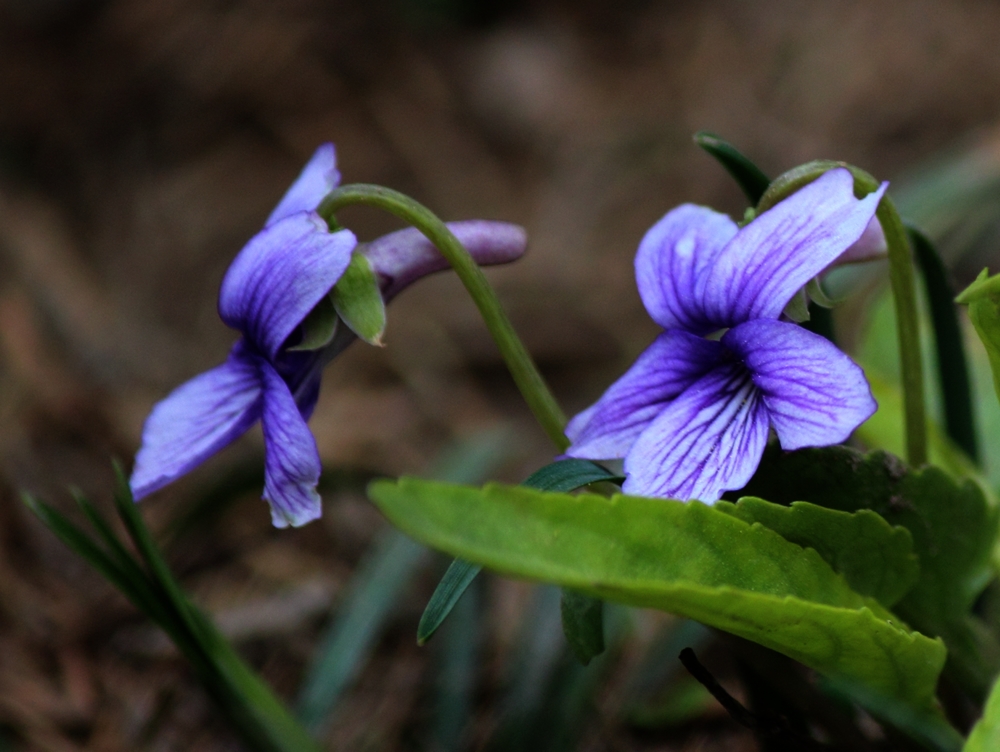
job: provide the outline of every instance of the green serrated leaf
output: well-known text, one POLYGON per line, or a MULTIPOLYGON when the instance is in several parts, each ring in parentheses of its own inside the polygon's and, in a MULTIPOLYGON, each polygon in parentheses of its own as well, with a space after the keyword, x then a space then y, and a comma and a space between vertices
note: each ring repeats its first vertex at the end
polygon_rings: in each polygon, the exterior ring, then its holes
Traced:
MULTIPOLYGON (((418 625, 417 642, 421 645, 425 644, 446 619, 465 591, 478 575, 483 567, 456 558, 451 564, 430 598, 418 625)), ((620 483, 624 478, 589 460, 573 458, 554 462, 541 468, 526 479, 521 485, 538 489, 563 492, 575 490, 589 484, 602 481, 620 483)))
POLYGON ((704 150, 716 159, 737 182, 752 206, 756 206, 767 189, 771 181, 752 161, 736 149, 733 145, 716 135, 706 131, 701 131, 694 135, 695 142, 704 150))
POLYGON ((492 484, 478 489, 404 478, 397 482, 377 481, 369 486, 369 496, 395 525, 437 549, 510 575, 553 583, 598 597, 679 614, 750 639, 785 654, 825 674, 845 676, 927 712, 932 707, 936 680, 945 660, 944 644, 909 630, 879 604, 854 592, 814 550, 799 547, 759 524, 751 525, 702 504, 624 496, 568 495, 492 484))
POLYGON ((381 294, 377 278, 368 260, 362 253, 354 251, 350 264, 331 292, 331 298, 336 312, 347 326, 360 338, 369 344, 381 346, 381 340, 386 324, 385 304, 381 294))
POLYGON ((301 323, 302 339, 296 346, 287 348, 291 351, 305 351, 321 349, 332 341, 336 332, 339 320, 334 303, 330 295, 325 295, 301 323))
POLYGON ((995 667, 983 658, 971 613, 973 603, 994 575, 991 558, 998 532, 999 512, 981 486, 969 479, 955 479, 936 466, 910 470, 897 458, 880 450, 867 455, 845 447, 807 449, 786 453, 773 445, 767 450, 755 477, 742 492, 785 504, 802 499, 832 509, 850 512, 866 509, 876 512, 890 524, 908 528, 921 569, 916 583, 893 609, 924 633, 942 637, 949 646, 952 660, 961 667, 965 680, 985 688, 995 667))
POLYGON ((1000 748, 1000 679, 994 684, 980 719, 973 728, 961 752, 994 752, 1000 748))
POLYGON ((603 601, 586 594, 563 588, 561 600, 561 614, 563 631, 569 645, 579 662, 586 667, 594 657, 605 651, 604 630, 604 616, 603 601))
POLYGON ((912 536, 906 528, 890 526, 881 516, 871 510, 860 510, 854 513, 835 510, 805 502, 795 502, 788 506, 774 504, 756 497, 743 497, 736 505, 720 501, 715 508, 750 523, 758 522, 798 545, 814 549, 837 572, 842 574, 854 591, 874 598, 888 608, 899 601, 919 578, 919 560, 913 550, 912 536))

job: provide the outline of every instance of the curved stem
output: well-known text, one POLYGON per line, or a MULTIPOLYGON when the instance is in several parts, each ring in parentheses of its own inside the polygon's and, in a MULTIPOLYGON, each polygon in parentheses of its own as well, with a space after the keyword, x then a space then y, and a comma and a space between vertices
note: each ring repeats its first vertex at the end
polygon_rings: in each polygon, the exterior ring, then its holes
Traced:
POLYGON ((914 467, 927 462, 927 446, 926 423, 918 310, 916 296, 914 266, 909 240, 903 223, 892 201, 887 197, 883 197, 876 213, 887 242, 890 280, 897 322, 897 335, 899 344, 905 416, 907 461, 914 467))
POLYGON ((397 216, 418 229, 434 244, 451 265, 471 296, 494 340, 516 384, 541 427, 561 452, 570 444, 564 433, 565 417, 502 308, 499 300, 480 269, 468 252, 441 220, 428 209, 413 199, 396 191, 376 185, 354 184, 340 187, 329 193, 316 210, 329 223, 337 211, 346 206, 360 204, 377 207, 397 216))

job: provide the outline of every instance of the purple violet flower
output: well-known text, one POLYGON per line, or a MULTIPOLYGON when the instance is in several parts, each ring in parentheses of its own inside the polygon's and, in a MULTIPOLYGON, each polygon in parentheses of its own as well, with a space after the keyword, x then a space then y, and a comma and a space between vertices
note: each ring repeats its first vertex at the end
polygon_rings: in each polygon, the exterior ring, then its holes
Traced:
POLYGON ((567 456, 592 459, 624 458, 626 493, 713 502, 725 491, 743 488, 757 468, 772 427, 785 450, 843 442, 877 408, 862 369, 827 340, 781 318, 782 310, 797 291, 863 236, 887 184, 860 201, 853 196, 853 178, 846 169, 831 170, 740 229, 727 215, 694 205, 683 205, 669 212, 647 232, 638 249, 635 264, 639 295, 652 318, 666 329, 596 403, 571 420, 566 431, 572 442, 567 456))
MULTIPOLYGON (((299 526, 321 516, 321 499, 316 491, 321 465, 316 443, 306 423, 317 403, 322 369, 357 337, 347 326, 339 325, 331 342, 319 350, 291 350, 301 339, 301 323, 341 278, 356 248, 368 258, 386 301, 421 276, 449 267, 446 261, 418 230, 409 227, 360 246, 350 230, 331 231, 315 210, 322 198, 340 182, 332 143, 320 147, 270 216, 263 230, 251 239, 234 260, 222 281, 218 310, 224 322, 242 333, 225 363, 187 381, 154 406, 145 424, 130 483, 137 501, 177 479, 220 451, 260 420, 265 440, 265 485, 263 497, 270 505, 275 527, 299 526)), ((522 227, 502 222, 472 221, 447 224, 480 264, 506 263, 521 257, 527 238, 522 227)))

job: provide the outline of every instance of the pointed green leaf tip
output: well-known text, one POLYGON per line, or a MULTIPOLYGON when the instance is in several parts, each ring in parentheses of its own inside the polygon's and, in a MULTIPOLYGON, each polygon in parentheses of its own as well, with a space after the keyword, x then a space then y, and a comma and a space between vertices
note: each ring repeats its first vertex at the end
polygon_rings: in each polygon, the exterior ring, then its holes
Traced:
POLYGON ((764 172, 731 144, 720 137, 707 131, 700 131, 694 135, 694 142, 717 160, 736 181, 743 191, 749 202, 754 206, 758 203, 770 184, 770 180, 764 172))
POLYGON ((351 263, 331 292, 331 298, 336 312, 348 327, 364 341, 373 345, 382 346, 381 338, 384 332, 386 324, 385 304, 380 291, 377 277, 366 257, 356 250, 352 256, 351 263))
POLYGON ((970 319, 984 345, 988 355, 993 377, 995 390, 1000 400, 1000 275, 988 276, 988 270, 984 269, 973 283, 957 297, 956 302, 967 305, 970 319))
POLYGON ((926 713, 933 707, 935 684, 946 657, 943 643, 910 630, 874 600, 856 593, 814 550, 796 545, 760 524, 751 524, 702 504, 625 496, 573 495, 491 484, 481 489, 404 478, 398 482, 378 481, 369 486, 369 496, 392 522, 413 537, 450 554, 509 575, 548 582, 597 597, 641 607, 651 607, 691 618, 773 648, 827 675, 848 677, 926 713))

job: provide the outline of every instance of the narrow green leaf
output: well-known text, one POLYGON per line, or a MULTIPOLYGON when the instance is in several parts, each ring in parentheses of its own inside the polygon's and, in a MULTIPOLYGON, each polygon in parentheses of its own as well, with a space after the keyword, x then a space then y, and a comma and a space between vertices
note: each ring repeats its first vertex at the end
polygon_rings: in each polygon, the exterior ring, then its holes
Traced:
POLYGON ((562 589, 561 612, 563 631, 569 645, 579 662, 585 666, 595 657, 605 650, 604 633, 604 617, 603 600, 569 589, 562 589))
POLYGON ((395 529, 384 533, 360 566, 350 585, 350 589, 339 606, 339 617, 334 623, 316 653, 318 658, 309 671, 298 700, 298 717, 307 728, 319 732, 328 720, 330 710, 337 702, 343 691, 360 670, 379 635, 377 628, 396 604, 401 593, 409 583, 409 576, 428 551, 395 529))
POLYGON ((751 524, 758 522, 780 534, 784 538, 798 545, 815 549, 835 571, 843 575, 852 589, 863 595, 871 596, 888 608, 899 601, 919 578, 919 560, 913 550, 912 536, 905 527, 891 527, 882 517, 870 510, 862 510, 852 513, 830 509, 805 502, 795 502, 788 506, 774 504, 755 497, 743 497, 736 505, 720 501, 715 508, 751 524))
POLYGON ((117 562, 63 515, 48 505, 35 499, 28 494, 24 494, 23 499, 28 508, 69 548, 86 561, 127 596, 133 603, 142 608, 156 602, 148 598, 145 587, 137 585, 136 580, 145 575, 141 570, 127 571, 122 563, 117 562))
POLYGON ((911 225, 907 225, 907 230, 923 279, 933 325, 937 364, 944 409, 945 428, 950 438, 976 463, 979 458, 972 403, 972 392, 968 366, 953 288, 950 283, 947 269, 927 236, 911 225))
POLYGON ((386 323, 385 303, 382 297, 377 278, 368 260, 362 253, 354 251, 350 264, 331 292, 332 301, 336 312, 348 327, 367 343, 380 346, 386 323))
POLYGON ((118 486, 115 496, 116 507, 149 571, 124 548, 107 523, 85 499, 78 497, 81 508, 111 552, 102 549, 57 511, 26 496, 25 502, 55 534, 117 587, 140 609, 165 631, 189 661, 205 688, 226 714, 249 748, 263 752, 318 752, 318 747, 266 685, 242 660, 212 623, 191 604, 170 572, 135 507, 130 490, 120 468, 116 466, 118 486))
POLYGON ((129 589, 123 591, 133 604, 166 630, 171 635, 180 628, 173 620, 173 614, 164 602, 161 594, 151 582, 141 564, 128 551, 111 529, 109 525, 88 500, 81 495, 74 494, 79 506, 107 548, 109 555, 117 564, 122 574, 129 582, 129 589))
POLYGON ((325 295, 302 322, 302 338, 300 343, 293 347, 287 348, 291 351, 305 351, 321 349, 332 341, 336 332, 339 320, 334 303, 330 295, 325 295))
POLYGON ((197 636, 200 625, 192 616, 192 605, 184 594, 155 543, 137 508, 127 479, 119 465, 115 464, 116 488, 114 495, 115 506, 120 517, 139 554, 145 562, 150 572, 151 578, 162 590, 162 594, 191 633, 197 636))
POLYGON ((994 684, 980 719, 973 728, 961 752, 994 752, 1000 748, 1000 680, 997 680, 994 684))
POLYGON ((732 145, 718 136, 707 131, 700 131, 694 135, 694 142, 717 160, 735 180, 743 191, 752 206, 756 206, 771 182, 767 175, 748 158, 740 152, 732 145))
MULTIPOLYGON (((419 623, 417 638, 418 644, 424 645, 444 621, 463 593, 482 569, 479 565, 456 559, 451 564, 429 600, 419 623)), ((589 484, 602 481, 620 483, 625 477, 618 475, 589 460, 573 458, 552 463, 540 469, 523 481, 522 485, 539 489, 565 492, 575 490, 589 484)))
POLYGON ((455 608, 452 617, 443 629, 435 651, 434 677, 435 691, 434 711, 429 731, 430 740, 429 749, 445 751, 465 749, 464 738, 473 715, 472 711, 479 672, 478 655, 485 612, 481 606, 480 589, 473 585, 455 608))
POLYGON ((460 559, 454 559, 436 588, 421 617, 417 632, 417 643, 423 645, 435 633, 461 598, 465 591, 476 578, 483 567, 460 559))
MULTIPOLYGON (((562 593, 561 612, 563 631, 567 641, 576 657, 583 666, 587 666, 592 659, 605 650, 603 601, 575 591, 564 589, 562 593)), ((521 485, 545 491, 562 492, 573 491, 595 482, 612 482, 620 485, 624 478, 589 460, 570 458, 552 463, 540 469, 527 478, 521 485)))
POLYGON ((490 484, 482 490, 404 478, 397 482, 377 481, 369 486, 369 496, 394 524, 433 547, 510 575, 550 582, 595 596, 683 615, 761 643, 828 675, 845 675, 924 711, 932 706, 936 679, 946 657, 942 643, 910 631, 875 601, 855 593, 814 550, 801 548, 762 526, 749 524, 701 504, 624 496, 568 495, 490 484))
POLYGON ((521 485, 540 490, 559 492, 566 492, 575 490, 596 482, 605 481, 620 484, 624 481, 624 476, 613 473, 605 468, 589 460, 572 458, 557 461, 543 467, 524 480, 521 485))

